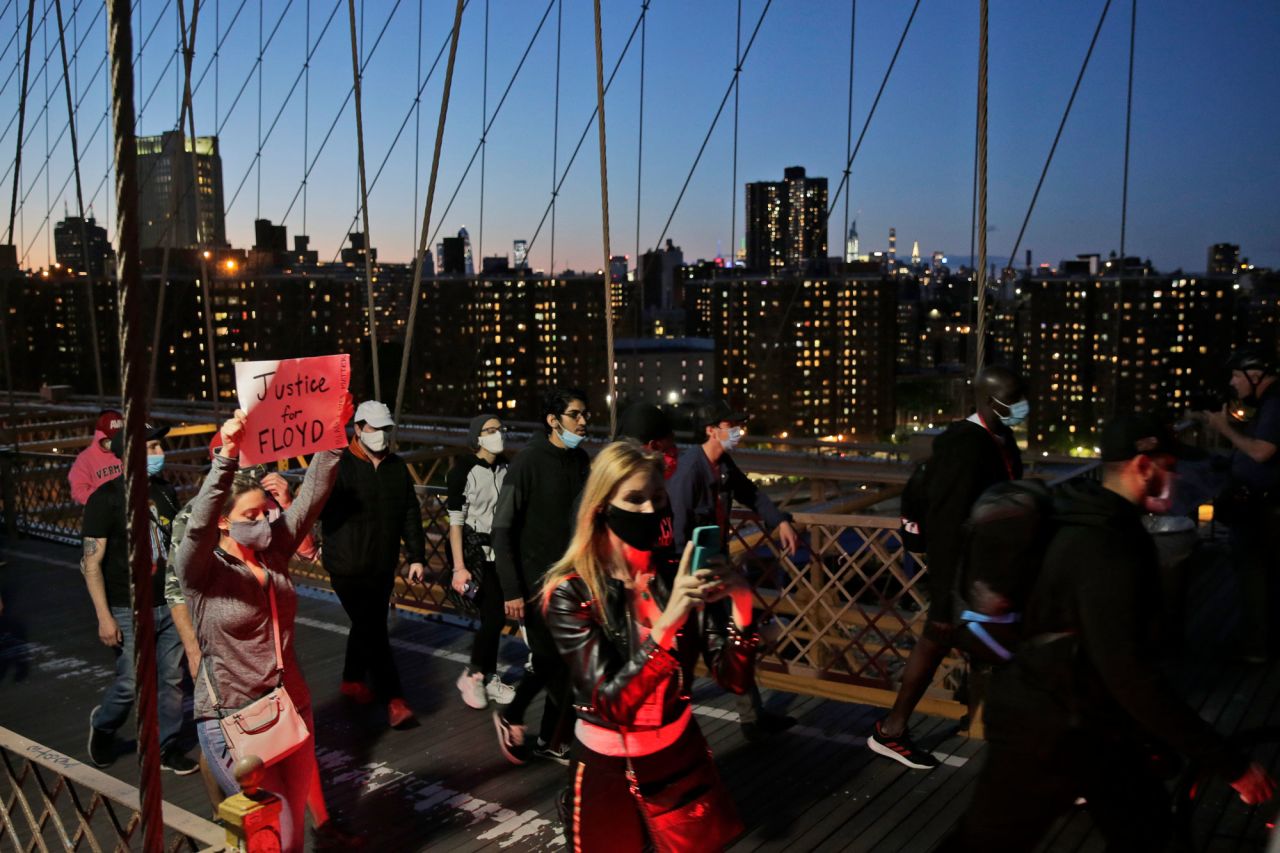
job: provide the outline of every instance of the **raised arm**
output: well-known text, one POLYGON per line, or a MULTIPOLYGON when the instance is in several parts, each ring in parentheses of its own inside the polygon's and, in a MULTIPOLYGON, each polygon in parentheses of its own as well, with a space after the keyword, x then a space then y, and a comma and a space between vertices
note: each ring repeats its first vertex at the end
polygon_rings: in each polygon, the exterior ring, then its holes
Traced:
POLYGON ((297 550, 298 546, 310 533, 336 482, 342 450, 327 450, 314 454, 297 495, 290 506, 273 525, 271 551, 279 551, 285 554, 286 560, 297 550))
POLYGON ((178 547, 174 564, 174 569, 185 591, 202 589, 207 582, 212 562, 211 557, 221 535, 217 523, 222 511, 238 466, 238 458, 219 454, 214 456, 211 470, 206 476, 197 495, 190 504, 191 510, 185 533, 178 547))

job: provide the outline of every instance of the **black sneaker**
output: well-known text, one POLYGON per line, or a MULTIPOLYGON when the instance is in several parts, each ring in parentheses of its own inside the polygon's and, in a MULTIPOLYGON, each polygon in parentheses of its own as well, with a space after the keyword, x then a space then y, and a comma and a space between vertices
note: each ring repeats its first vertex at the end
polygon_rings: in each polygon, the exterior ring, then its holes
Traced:
POLYGON ((755 742, 790 729, 797 724, 797 720, 793 717, 762 710, 757 712, 756 719, 740 723, 743 734, 748 741, 755 742))
POLYGON ((337 851, 363 847, 367 840, 364 836, 349 830, 336 819, 332 817, 320 826, 311 828, 315 851, 337 851))
POLYGON ((555 747, 539 738, 533 749, 533 755, 536 757, 556 762, 565 766, 570 765, 570 749, 566 746, 555 747))
POLYGON ((109 766, 115 761, 117 748, 116 739, 113 733, 103 731, 94 727, 92 721, 100 706, 95 706, 90 715, 90 725, 87 746, 87 750, 91 763, 98 768, 104 768, 109 766))
POLYGON ((526 763, 528 758, 528 746, 525 740, 526 726, 522 724, 511 724, 502 715, 501 710, 495 709, 493 716, 494 723, 497 733, 499 746, 506 759, 515 765, 522 765, 526 763))
POLYGON ((161 760, 161 769, 171 772, 179 776, 189 775, 196 772, 199 768, 198 762, 192 759, 175 747, 162 753, 161 760))
POLYGON ((904 730, 899 736, 893 737, 883 734, 880 721, 874 725, 873 731, 867 738, 867 746, 875 753, 890 758, 911 769, 928 770, 939 766, 940 762, 931 753, 916 746, 910 737, 908 731, 904 730))

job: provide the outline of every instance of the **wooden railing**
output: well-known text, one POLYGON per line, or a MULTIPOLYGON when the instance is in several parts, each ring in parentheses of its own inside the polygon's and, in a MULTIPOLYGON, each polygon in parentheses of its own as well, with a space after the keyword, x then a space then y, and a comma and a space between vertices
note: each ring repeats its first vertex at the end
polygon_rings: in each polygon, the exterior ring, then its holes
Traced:
MULTIPOLYGON (((135 850, 141 841, 138 789, 95 769, 0 726, 0 766, 4 781, 0 785, 0 848, 8 850, 135 850)), ((225 851, 226 837, 223 828, 166 802, 163 806, 165 851, 225 851)))

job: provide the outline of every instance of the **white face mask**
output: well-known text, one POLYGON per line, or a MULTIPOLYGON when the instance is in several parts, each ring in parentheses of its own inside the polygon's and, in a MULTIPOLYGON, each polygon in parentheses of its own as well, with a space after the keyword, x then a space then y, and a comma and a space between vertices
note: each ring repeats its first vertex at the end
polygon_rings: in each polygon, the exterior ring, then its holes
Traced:
POLYGON ((732 450, 738 445, 742 437, 744 431, 742 427, 734 427, 727 429, 728 436, 720 441, 724 450, 732 450))
POLYGON ((504 438, 501 432, 479 436, 479 446, 484 450, 495 455, 501 454, 504 449, 504 438))
POLYGON ((360 431, 360 440, 369 450, 375 453, 379 453, 383 452, 387 449, 388 441, 388 436, 385 431, 380 429, 370 432, 360 431))

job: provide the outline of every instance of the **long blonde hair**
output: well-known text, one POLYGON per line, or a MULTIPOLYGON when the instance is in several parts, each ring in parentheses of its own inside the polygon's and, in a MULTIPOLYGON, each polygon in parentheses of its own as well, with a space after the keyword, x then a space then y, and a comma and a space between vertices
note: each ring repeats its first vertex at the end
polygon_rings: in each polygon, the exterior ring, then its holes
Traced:
POLYGON ((662 480, 662 457, 647 450, 634 440, 626 439, 609 444, 595 458, 579 504, 573 536, 564 556, 547 571, 543 582, 541 604, 544 611, 557 587, 572 575, 580 576, 589 589, 599 619, 607 624, 607 613, 603 605, 605 598, 605 584, 613 557, 611 551, 612 547, 601 510, 608 505, 615 492, 624 481, 636 474, 648 470, 660 484, 662 480))

